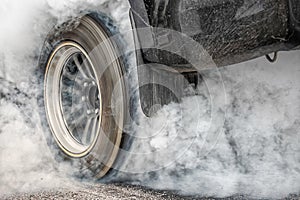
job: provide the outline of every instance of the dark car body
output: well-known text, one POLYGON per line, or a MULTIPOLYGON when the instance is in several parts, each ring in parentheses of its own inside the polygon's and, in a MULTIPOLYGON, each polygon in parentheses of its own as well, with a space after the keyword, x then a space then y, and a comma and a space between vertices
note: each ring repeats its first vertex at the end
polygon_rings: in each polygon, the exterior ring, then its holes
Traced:
MULTIPOLYGON (((129 0, 131 5, 131 15, 133 28, 137 29, 136 34, 136 42, 139 50, 138 55, 139 63, 142 64, 148 63, 147 67, 142 67, 138 68, 140 80, 151 79, 168 79, 169 74, 162 71, 156 72, 162 68, 158 69, 155 64, 164 65, 174 69, 183 74, 190 83, 196 80, 193 72, 197 71, 185 57, 189 57, 197 52, 193 52, 191 47, 188 49, 181 48, 184 42, 173 36, 172 32, 177 32, 191 39, 201 45, 208 54, 210 55, 216 66, 223 66, 238 63, 262 56, 275 52, 300 49, 300 0, 129 0), (178 47, 179 55, 165 50, 169 45, 173 45, 172 49, 178 47), (177 47, 174 43, 178 43, 177 47)), ((156 104, 164 104, 174 100, 170 95, 166 95, 168 92, 157 86, 145 86, 141 83, 140 91, 143 110, 147 113, 150 107, 156 104), (157 100, 157 96, 162 97, 157 100)), ((175 85, 179 85, 180 80, 170 77, 175 85)))
POLYGON ((186 64, 184 60, 154 49, 143 49, 143 41, 152 41, 154 46, 159 45, 159 37, 169 33, 151 32, 151 27, 158 27, 177 31, 190 37, 201 44, 219 66, 223 66, 240 62, 281 50, 289 50, 299 48, 300 40, 300 1, 296 0, 142 0, 130 0, 135 28, 143 28, 148 27, 151 34, 138 34, 140 44, 143 50, 143 57, 146 62, 150 62, 163 63, 169 65, 175 65, 186 64))

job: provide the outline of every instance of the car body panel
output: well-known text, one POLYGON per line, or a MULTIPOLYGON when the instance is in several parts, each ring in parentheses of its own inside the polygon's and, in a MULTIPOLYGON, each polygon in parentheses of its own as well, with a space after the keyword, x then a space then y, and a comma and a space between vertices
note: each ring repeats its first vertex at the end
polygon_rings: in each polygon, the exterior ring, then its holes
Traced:
POLYGON ((178 56, 159 50, 159 37, 169 38, 172 43, 172 38, 168 37, 168 32, 164 31, 162 32, 151 29, 156 27, 177 31, 190 37, 202 45, 211 56, 218 66, 223 66, 241 62, 265 55, 276 51, 293 49, 299 47, 300 19, 300 3, 296 0, 196 0, 146 0, 142 1, 130 0, 131 5, 136 28, 149 28, 149 33, 138 33, 139 43, 142 49, 143 58, 146 62, 161 63, 170 66, 180 65, 184 66, 189 63, 178 56), (143 48, 143 46, 149 46, 149 42, 153 42, 153 48, 143 48), (143 44, 146 40, 147 44, 143 44))

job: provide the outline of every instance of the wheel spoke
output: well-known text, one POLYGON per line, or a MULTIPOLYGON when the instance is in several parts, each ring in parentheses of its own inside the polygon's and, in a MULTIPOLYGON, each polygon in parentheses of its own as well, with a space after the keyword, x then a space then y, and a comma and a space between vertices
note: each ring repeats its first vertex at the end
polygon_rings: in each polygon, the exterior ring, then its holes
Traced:
POLYGON ((71 74, 68 70, 65 70, 63 74, 63 77, 70 79, 68 80, 73 80, 75 78, 75 74, 71 74))
POLYGON ((82 136, 82 143, 84 144, 88 144, 95 134, 95 133, 97 126, 97 120, 98 122, 97 118, 93 117, 92 117, 88 119, 82 136))
POLYGON ((81 139, 83 144, 87 144, 88 136, 90 133, 91 135, 90 128, 91 125, 93 120, 91 117, 90 119, 88 119, 83 133, 82 135, 82 139, 81 139))
POLYGON ((64 86, 67 86, 68 87, 72 85, 73 81, 72 77, 67 76, 65 73, 64 73, 61 80, 61 84, 64 86))
POLYGON ((72 105, 72 108, 71 106, 69 111, 71 111, 65 115, 65 118, 67 122, 73 123, 74 119, 75 121, 76 119, 81 117, 84 116, 83 110, 84 111, 83 107, 82 107, 79 105, 72 105))
POLYGON ((83 70, 83 67, 79 60, 78 56, 76 53, 73 57, 73 59, 75 63, 75 64, 83 77, 86 79, 90 78, 89 77, 87 73, 83 70))
POLYGON ((72 133, 76 127, 77 129, 79 125, 82 124, 83 120, 87 117, 84 115, 82 115, 77 118, 76 118, 72 121, 71 122, 71 126, 70 124, 69 129, 72 133))
POLYGON ((90 138, 95 138, 93 137, 97 134, 96 133, 98 126, 98 117, 94 117, 93 120, 94 118, 93 123, 92 130, 91 131, 90 138))
POLYGON ((79 56, 82 56, 79 54, 75 54, 73 57, 73 59, 82 76, 86 79, 91 80, 89 79, 94 79, 93 73, 91 72, 90 67, 88 63, 87 59, 84 59, 82 62, 82 64, 79 60, 79 56))

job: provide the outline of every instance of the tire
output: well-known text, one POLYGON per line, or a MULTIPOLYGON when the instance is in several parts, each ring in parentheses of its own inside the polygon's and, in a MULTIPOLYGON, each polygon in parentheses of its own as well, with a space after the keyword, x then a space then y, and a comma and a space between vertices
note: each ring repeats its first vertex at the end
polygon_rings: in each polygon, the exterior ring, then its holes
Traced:
POLYGON ((121 43, 118 38, 112 39, 108 39, 115 34, 116 29, 112 25, 111 20, 103 14, 97 14, 93 13, 79 17, 75 20, 70 21, 55 29, 48 37, 45 43, 40 60, 40 65, 43 76, 42 81, 44 90, 41 105, 43 104, 45 108, 42 115, 46 118, 48 123, 44 125, 49 128, 52 134, 48 138, 49 146, 56 146, 56 148, 51 148, 58 156, 60 160, 68 160, 74 163, 80 163, 76 167, 75 171, 79 171, 81 175, 98 178, 102 178, 113 166, 124 137, 123 131, 126 121, 127 92, 126 81, 123 77, 125 72, 125 63, 121 56, 122 50, 121 43))

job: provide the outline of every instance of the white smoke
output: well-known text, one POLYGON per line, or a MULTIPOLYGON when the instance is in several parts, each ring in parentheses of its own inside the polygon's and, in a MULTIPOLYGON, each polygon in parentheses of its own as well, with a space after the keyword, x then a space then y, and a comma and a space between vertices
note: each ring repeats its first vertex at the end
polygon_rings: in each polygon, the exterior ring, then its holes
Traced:
MULTIPOLYGON (((199 87, 200 95, 184 98, 181 104, 171 104, 162 108, 153 118, 142 120, 141 125, 137 129, 137 138, 133 146, 128 160, 121 170, 127 173, 119 175, 124 179, 139 184, 158 189, 177 191, 186 195, 191 195, 223 197, 239 194, 254 198, 282 198, 294 194, 299 194, 300 190, 300 98, 300 82, 299 75, 300 51, 281 53, 277 64, 269 64, 266 59, 262 58, 233 66, 229 66, 219 70, 223 77, 226 92, 225 121, 221 129, 215 129, 217 133, 213 140, 206 140, 206 134, 211 122, 211 107, 209 99, 212 94, 208 93, 202 83, 199 87)), ((208 79, 213 78, 215 71, 202 74, 208 79)), ((222 88, 217 92, 217 96, 224 95, 222 88)))

